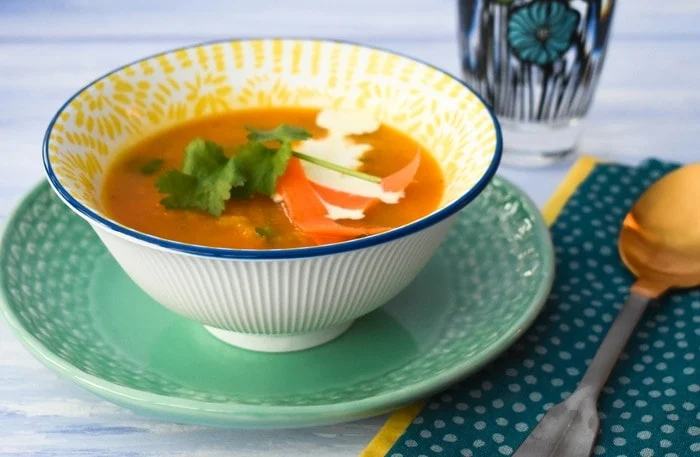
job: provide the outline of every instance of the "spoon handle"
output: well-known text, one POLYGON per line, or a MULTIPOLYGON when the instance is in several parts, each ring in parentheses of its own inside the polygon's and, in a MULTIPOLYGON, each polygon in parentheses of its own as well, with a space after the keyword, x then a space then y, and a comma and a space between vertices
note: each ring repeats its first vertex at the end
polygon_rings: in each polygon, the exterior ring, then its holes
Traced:
POLYGON ((590 457, 599 429, 599 422, 596 404, 600 392, 617 361, 623 349, 651 299, 633 291, 609 330, 584 376, 575 392, 566 400, 550 409, 512 457, 590 457))
POLYGON ((597 398, 631 335, 652 298, 650 298, 631 292, 625 304, 612 325, 596 353, 578 388, 589 387, 592 395, 597 398))

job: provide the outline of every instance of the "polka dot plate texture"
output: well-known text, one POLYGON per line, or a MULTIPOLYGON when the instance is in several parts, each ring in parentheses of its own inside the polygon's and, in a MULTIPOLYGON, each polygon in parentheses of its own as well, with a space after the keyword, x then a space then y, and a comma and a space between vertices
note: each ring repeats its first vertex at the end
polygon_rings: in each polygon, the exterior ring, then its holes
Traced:
MULTIPOLYGON (((647 186, 676 166, 656 161, 649 161, 635 168, 612 164, 598 165, 569 200, 551 229, 556 255, 556 280, 545 308, 528 332, 506 353, 477 374, 433 397, 419 413, 386 455, 393 457, 440 456, 508 456, 515 452, 547 410, 567 397, 575 388, 610 325, 624 302, 633 279, 619 259, 617 251, 617 238, 624 215, 647 186)), ((599 405, 601 413, 601 433, 594 451, 595 456, 618 457, 683 457, 700 456, 700 375, 698 361, 700 342, 700 290, 672 292, 647 311, 604 389, 599 405)))
POLYGON ((416 280, 389 304, 357 321, 346 334, 327 344, 306 351, 278 354, 251 352, 225 344, 206 332, 201 325, 168 311, 148 297, 122 271, 87 223, 73 213, 43 183, 29 194, 10 217, 0 245, 0 307, 15 334, 41 362, 85 388, 113 402, 168 421, 247 428, 298 427, 347 421, 383 413, 433 394, 478 369, 508 348, 538 315, 553 281, 553 249, 547 228, 535 205, 518 189, 503 179, 495 179, 485 191, 461 212, 451 234, 416 280))

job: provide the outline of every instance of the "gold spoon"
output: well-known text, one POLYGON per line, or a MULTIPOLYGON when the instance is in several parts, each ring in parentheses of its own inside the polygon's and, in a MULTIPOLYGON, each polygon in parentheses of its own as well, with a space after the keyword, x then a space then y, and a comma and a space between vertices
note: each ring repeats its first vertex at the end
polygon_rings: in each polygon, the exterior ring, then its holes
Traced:
POLYGON ((637 277, 627 301, 608 332, 577 389, 567 400, 551 408, 512 457, 587 457, 591 455, 599 428, 597 399, 619 356, 650 301, 672 288, 686 288, 700 285, 700 164, 691 164, 670 173, 652 185, 635 204, 624 220, 619 240, 619 251, 624 263, 637 277))

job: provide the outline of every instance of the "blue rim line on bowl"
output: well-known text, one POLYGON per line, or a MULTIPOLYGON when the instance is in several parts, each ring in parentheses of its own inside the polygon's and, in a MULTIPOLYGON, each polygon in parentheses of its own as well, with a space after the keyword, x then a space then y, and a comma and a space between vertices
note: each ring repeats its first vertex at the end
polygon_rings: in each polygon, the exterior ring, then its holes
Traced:
POLYGON ((157 53, 123 65, 103 75, 84 86, 73 95, 61 106, 52 119, 45 134, 42 147, 42 156, 45 170, 51 185, 63 201, 85 218, 99 223, 120 235, 132 238, 152 246, 168 249, 187 254, 218 258, 272 260, 301 258, 335 254, 374 246, 412 234, 437 223, 458 212, 481 193, 493 177, 500 163, 503 143, 500 125, 491 107, 475 90, 455 76, 421 60, 380 47, 344 40, 284 37, 251 37, 247 38, 221 39, 186 46, 157 53), (201 46, 236 41, 274 40, 318 41, 345 44, 373 49, 402 57, 431 68, 453 79, 472 92, 486 108, 493 122, 496 133, 496 149, 492 161, 484 174, 475 185, 460 197, 446 206, 418 220, 383 233, 340 243, 302 248, 263 250, 219 248, 176 242, 144 233, 117 223, 100 215, 77 200, 61 185, 51 165, 49 158, 49 139, 55 123, 63 110, 81 93, 100 80, 133 64, 162 55, 201 46))

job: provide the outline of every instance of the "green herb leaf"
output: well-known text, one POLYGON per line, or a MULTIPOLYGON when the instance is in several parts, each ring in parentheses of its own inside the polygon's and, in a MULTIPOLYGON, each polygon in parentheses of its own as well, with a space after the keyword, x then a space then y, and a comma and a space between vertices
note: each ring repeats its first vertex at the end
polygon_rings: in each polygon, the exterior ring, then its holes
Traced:
POLYGON ((278 149, 270 148, 259 142, 250 142, 237 152, 234 158, 237 168, 246 178, 245 183, 238 194, 250 198, 256 193, 270 196, 275 192, 277 181, 285 172, 288 162, 292 155, 292 150, 289 142, 283 142, 278 149))
POLYGON ((178 208, 183 209, 190 208, 194 208, 198 209, 199 205, 196 193, 198 185, 198 180, 193 176, 188 175, 176 170, 171 170, 159 177, 156 182, 156 186, 161 193, 166 193, 171 194, 160 201, 166 208, 173 209, 178 208))
POLYGON ((274 232, 272 228, 273 227, 268 226, 258 227, 255 228, 255 231, 260 237, 268 239, 268 240, 274 236, 274 232))
POLYGON ((282 123, 281 125, 271 130, 261 130, 248 126, 244 127, 251 133, 246 137, 251 141, 263 142, 276 141, 283 143, 309 139, 311 135, 307 130, 301 127, 290 126, 282 123))
POLYGON ((161 193, 170 194, 160 201, 166 208, 177 209, 193 209, 207 212, 214 216, 220 215, 224 210, 226 201, 230 199, 232 187, 242 186, 245 180, 238 170, 235 161, 227 157, 223 152, 223 148, 214 142, 196 139, 186 147, 182 171, 172 170, 160 176, 156 182, 156 186, 161 193))
POLYGON ((164 162, 163 159, 156 158, 151 160, 142 166, 140 170, 142 174, 147 175, 151 175, 160 169, 164 162))

